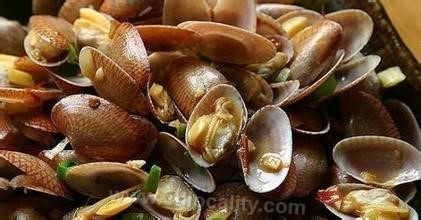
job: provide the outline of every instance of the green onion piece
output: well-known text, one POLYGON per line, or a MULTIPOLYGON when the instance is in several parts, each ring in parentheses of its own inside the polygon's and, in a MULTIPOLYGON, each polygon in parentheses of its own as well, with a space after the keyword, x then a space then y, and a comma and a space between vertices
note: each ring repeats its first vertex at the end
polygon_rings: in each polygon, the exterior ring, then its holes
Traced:
POLYGON ((58 164, 57 169, 57 174, 60 179, 64 179, 69 169, 70 168, 77 165, 78 164, 72 161, 62 161, 58 164))
POLYGON ((312 94, 311 98, 314 100, 316 100, 328 95, 332 94, 334 92, 337 85, 337 81, 335 75, 332 75, 312 94))
POLYGON ((75 65, 79 65, 78 61, 77 48, 75 44, 73 43, 71 43, 70 45, 69 43, 68 59, 68 63, 75 64, 75 65))
POLYGON ((183 140, 185 138, 186 128, 187 124, 183 123, 180 123, 176 128, 176 135, 179 139, 183 140))
POLYGON ((398 84, 406 79, 406 77, 405 75, 398 66, 396 66, 383 71, 377 74, 378 77, 383 87, 384 88, 388 88, 396 86, 398 84))
POLYGON ((288 81, 286 80, 289 78, 290 74, 290 69, 288 68, 283 68, 279 73, 275 79, 274 82, 276 83, 288 81))
POLYGON ((153 165, 150 170, 149 175, 142 189, 142 191, 147 192, 156 193, 156 189, 157 191, 159 180, 160 182, 161 169, 159 166, 155 165, 153 165))
POLYGON ((136 213, 132 212, 130 213, 126 213, 122 216, 122 220, 147 220, 152 219, 150 215, 146 213, 136 213))

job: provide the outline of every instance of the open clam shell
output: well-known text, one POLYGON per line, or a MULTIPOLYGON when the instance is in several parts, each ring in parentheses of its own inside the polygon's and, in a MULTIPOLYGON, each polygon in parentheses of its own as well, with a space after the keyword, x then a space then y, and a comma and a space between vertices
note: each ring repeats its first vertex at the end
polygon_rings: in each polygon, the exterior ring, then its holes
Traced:
POLYGON ((330 129, 330 121, 326 112, 322 110, 318 109, 306 108, 293 108, 289 110, 288 109, 287 113, 291 122, 292 130, 298 133, 310 135, 319 135, 326 134, 330 129))
POLYGON ((163 176, 160 180, 156 193, 147 195, 146 198, 141 200, 141 206, 147 211, 155 217, 159 219, 173 219, 178 220, 185 219, 198 220, 200 216, 201 210, 201 206, 199 200, 194 192, 188 185, 184 183, 180 177, 167 175, 168 176, 163 176))
POLYGON ((212 9, 212 20, 215 22, 222 23, 242 28, 248 31, 252 32, 256 32, 256 8, 254 0, 218 0, 215 5, 212 9))
POLYGON ((286 4, 268 3, 264 3, 262 4, 257 4, 256 7, 257 12, 264 13, 270 16, 275 19, 277 19, 283 15, 293 11, 301 10, 305 9, 299 6, 286 4))
POLYGON ((129 0, 103 0, 103 2, 100 7, 98 11, 102 12, 111 16, 115 19, 121 22, 126 21, 130 21, 139 17, 142 12, 153 4, 154 1, 150 0, 135 1, 129 0))
POLYGON ((340 24, 343 29, 343 35, 340 44, 340 48, 343 48, 345 51, 345 56, 343 62, 347 62, 363 48, 368 42, 372 35, 374 26, 373 21, 369 14, 361 10, 353 9, 347 9, 334 12, 326 15, 325 18, 336 22, 340 24))
POLYGON ((135 118, 131 116, 121 108, 101 98, 90 95, 72 95, 61 100, 53 107, 51 115, 52 121, 56 126, 69 140, 76 153, 99 159, 120 160, 130 159, 140 155, 146 151, 156 143, 157 133, 156 129, 151 122, 142 118, 135 118))
POLYGON ((307 27, 309 27, 323 20, 323 16, 319 13, 314 11, 303 9, 305 10, 295 10, 287 13, 278 18, 277 19, 276 21, 281 24, 287 32, 288 36, 291 40, 295 35, 299 33, 307 27), (288 22, 298 19, 302 20, 300 26, 290 30, 291 29, 287 27, 288 22))
POLYGON ((75 166, 70 168, 69 169, 64 179, 66 183, 70 188, 83 195, 84 195, 96 198, 103 198, 107 196, 112 192, 116 192, 124 190, 137 185, 142 184, 146 181, 148 174, 141 170, 128 164, 111 162, 94 162, 75 166))
POLYGON ((27 107, 39 107, 43 101, 51 100, 59 97, 64 94, 61 90, 55 89, 30 89, 16 88, 0 87, 0 101, 7 103, 18 103, 22 104, 27 107))
POLYGON ((102 3, 104 1, 102 0, 66 0, 59 10, 58 17, 59 17, 66 20, 70 23, 73 24, 76 19, 79 18, 79 10, 82 8, 91 8, 98 9, 102 3))
POLYGON ((411 145, 401 140, 387 137, 377 136, 361 136, 355 137, 347 138, 337 143, 333 150, 333 158, 338 167, 360 181, 367 183, 385 187, 392 187, 421 179, 421 153, 411 145))
POLYGON ((187 148, 193 160, 199 165, 205 167, 209 167, 213 165, 224 156, 231 151, 234 151, 233 145, 244 126, 247 120, 247 109, 245 104, 241 97, 240 93, 232 86, 223 84, 214 87, 207 92, 193 110, 188 122, 186 130, 186 138, 187 148), (206 143, 201 143, 204 138, 209 140, 212 143, 216 143, 219 145, 215 153, 209 152, 211 160, 206 160, 202 155, 208 150, 213 150, 211 149, 205 149, 212 146, 206 146, 206 143), (200 126, 201 122, 199 120, 204 121, 213 116, 216 120, 213 125, 205 124, 213 129, 217 130, 216 134, 212 133, 208 133, 206 129, 201 129, 200 126), (227 110, 229 115, 226 121, 223 121, 222 124, 218 123, 219 117, 224 115, 217 116, 217 104, 223 101, 221 108, 225 115, 227 110), (199 126, 199 130, 192 130, 193 125, 197 129, 196 127, 199 126), (196 150, 191 143, 196 142, 196 150), (204 149, 206 151, 199 152, 197 149, 204 149), (224 110, 223 108, 229 108, 224 110), (196 135, 201 133, 201 135, 196 135))
POLYGON ((215 182, 211 174, 207 169, 199 167, 191 158, 187 152, 185 144, 181 141, 169 133, 161 132, 159 135, 157 146, 162 154, 162 155, 178 175, 195 188, 201 191, 209 193, 215 191, 215 182))
POLYGON ((71 25, 65 20, 51 16, 45 15, 36 15, 31 17, 28 25, 29 27, 29 32, 24 41, 25 50, 32 61, 39 65, 49 67, 58 66, 64 63, 67 59, 68 46, 76 41, 76 37, 71 25))
POLYGON ((254 150, 249 149, 244 153, 249 154, 249 161, 242 161, 243 164, 248 163, 248 167, 245 171, 243 168, 244 175, 244 179, 246 183, 253 192, 264 193, 272 191, 279 187, 285 179, 288 173, 292 158, 292 135, 291 126, 287 114, 281 109, 274 106, 266 106, 257 111, 250 120, 245 130, 245 134, 250 141, 254 144, 255 148, 254 150), (265 158, 267 159, 272 158, 273 161, 280 162, 271 169, 265 162, 265 158))
POLYGON ((243 29, 223 24, 212 22, 189 21, 178 24, 178 27, 198 33, 201 39, 201 42, 198 48, 196 48, 196 52, 214 61, 235 64, 246 64, 263 63, 275 56, 276 49, 270 41, 259 35, 243 30, 243 29))
POLYGON ((269 35, 267 36, 266 36, 275 46, 277 50, 277 52, 281 52, 287 55, 288 59, 287 58, 287 63, 289 63, 293 57, 294 55, 294 49, 292 43, 287 37, 279 35, 269 35))
MULTIPOLYGON (((347 184, 340 184, 332 186, 327 189, 327 191, 332 190, 333 190, 340 194, 339 198, 343 198, 344 197, 349 193, 356 190, 369 190, 376 189, 373 187, 368 185, 362 184, 353 183, 349 183, 347 184)), ((378 189, 384 191, 384 193, 390 192, 391 196, 395 198, 399 201, 399 205, 402 207, 407 207, 409 210, 409 215, 408 219, 410 220, 414 220, 418 219, 418 215, 416 211, 411 207, 409 206, 403 201, 398 198, 391 192, 385 189, 378 189)), ((364 218, 359 217, 355 217, 342 212, 338 210, 334 207, 330 205, 326 204, 325 203, 325 207, 335 215, 340 218, 343 219, 354 219, 361 220, 364 218)))
POLYGON ((384 104, 386 108, 392 116, 401 135, 402 139, 416 147, 419 150, 421 150, 421 132, 414 114, 408 106, 404 103, 400 101, 391 99, 393 100, 387 100, 384 104))
POLYGON ((144 115, 148 115, 149 111, 149 107, 146 98, 142 92, 138 82, 134 78, 115 62, 97 49, 90 47, 85 47, 80 51, 79 61, 82 74, 91 80, 95 89, 100 96, 115 103, 130 112, 137 113, 144 115))
POLYGON ((263 13, 258 13, 257 16, 257 20, 256 33, 263 36, 268 35, 280 35, 285 36, 287 35, 281 24, 271 17, 270 16, 263 13))
POLYGON ((286 102, 298 91, 300 85, 298 80, 293 80, 289 81, 278 83, 271 84, 272 89, 274 94, 273 105, 277 106, 278 107, 283 107, 286 102))

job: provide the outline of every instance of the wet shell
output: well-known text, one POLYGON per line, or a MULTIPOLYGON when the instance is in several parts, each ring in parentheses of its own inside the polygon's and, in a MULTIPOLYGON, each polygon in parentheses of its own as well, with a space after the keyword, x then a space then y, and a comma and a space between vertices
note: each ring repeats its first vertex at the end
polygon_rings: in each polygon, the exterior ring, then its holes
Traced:
POLYGON ((14 88, 0 87, 0 101, 8 103, 20 103, 28 107, 36 107, 40 106, 43 101, 45 101, 57 98, 62 95, 63 95, 62 91, 55 89, 26 89, 14 88))
POLYGON ((275 56, 275 48, 270 41, 261 36, 244 30, 239 28, 223 24, 211 22, 188 21, 177 25, 181 28, 196 32, 200 35, 201 41, 201 45, 195 50, 200 54, 214 61, 235 64, 247 64, 262 63, 270 59, 275 56))
POLYGON ((279 35, 286 36, 286 33, 281 24, 268 15, 262 13, 258 13, 257 16, 257 24, 256 33, 263 36, 268 35, 279 35))
MULTIPOLYGON (((16 150, 16 151, 20 150, 21 146, 22 138, 19 134, 19 132, 15 126, 13 125, 11 120, 5 113, 1 112, 0 115, 0 149, 3 150, 16 150)), ((1 161, 0 163, 0 173, 6 172, 1 169, 1 161)))
POLYGON ((41 111, 33 111, 27 114, 14 116, 16 117, 14 118, 19 122, 28 127, 38 130, 50 133, 57 133, 59 132, 52 122, 50 116, 41 111))
POLYGON ((63 99, 53 107, 51 116, 52 120, 58 129, 69 139, 72 146, 76 153, 88 156, 94 158, 101 158, 111 160, 123 160, 133 158, 141 154, 148 149, 148 146, 156 144, 157 133, 156 129, 150 122, 145 119, 140 118, 137 120, 131 116, 119 107, 105 100, 95 96, 89 95, 72 95, 63 99))
POLYGON ((290 166, 292 158, 292 135, 291 126, 287 114, 282 110, 274 106, 266 106, 255 113, 248 123, 245 132, 250 141, 252 141, 256 148, 255 151, 251 152, 248 171, 244 173, 244 178, 246 183, 253 192, 263 193, 273 191, 281 185, 287 176, 290 166), (276 172, 269 172, 264 170, 260 165, 261 159, 266 153, 274 153, 280 156, 282 168, 276 172))
POLYGON ((279 35, 267 35, 266 38, 268 38, 275 46, 277 50, 277 52, 281 52, 287 55, 288 56, 287 63, 293 58, 294 54, 294 49, 292 43, 287 37, 279 35))
POLYGON ((274 94, 273 105, 280 107, 283 107, 286 102, 298 91, 300 85, 298 80, 290 80, 292 81, 288 81, 279 83, 271 84, 272 89, 274 94))
POLYGON ((350 175, 362 182, 380 186, 391 187, 421 179, 421 153, 411 145, 398 139, 379 136, 360 136, 345 139, 336 144, 332 154, 335 162, 339 168, 345 171, 350 175))
POLYGON ((256 10, 261 13, 264 13, 270 16, 275 19, 276 19, 287 13, 294 11, 301 10, 305 9, 299 6, 283 4, 269 3, 265 3, 263 4, 257 4, 256 6, 256 10))
POLYGON ((343 48, 345 51, 345 56, 343 62, 349 61, 352 57, 358 53, 368 42, 372 35, 374 26, 373 21, 369 14, 361 10, 351 9, 346 10, 342 10, 325 15, 325 18, 336 22, 342 26, 343 32, 342 39, 340 43, 340 48, 343 48))
POLYGON ((125 21, 129 21, 134 19, 138 17, 143 11, 152 5, 154 1, 150 0, 141 0, 143 1, 135 0, 137 1, 129 0, 104 0, 101 6, 100 7, 99 11, 112 16, 115 19, 121 22, 125 21))
POLYGON ((66 20, 70 23, 73 24, 76 19, 79 18, 79 10, 82 8, 90 8, 99 9, 100 5, 102 4, 103 0, 66 0, 64 4, 62 5, 58 14, 58 17, 62 18, 66 20))
POLYGON ((276 21, 282 25, 283 25, 288 21, 295 18, 300 17, 302 17, 306 19, 306 22, 304 28, 299 31, 293 35, 288 37, 291 38, 292 38, 299 33, 305 29, 305 27, 310 27, 323 20, 323 16, 319 13, 311 10, 294 10, 283 15, 276 20, 276 21))
POLYGON ((293 108, 288 110, 287 113, 291 122, 292 128, 295 132, 308 135, 319 135, 326 134, 330 129, 330 121, 326 112, 320 109, 315 109, 309 108, 303 107, 305 108, 293 108))
POLYGON ((212 10, 212 21, 226 24, 238 27, 246 30, 252 32, 256 32, 256 9, 254 0, 218 0, 216 4, 212 10))
POLYGON ((188 0, 165 0, 163 7, 163 14, 162 16, 163 24, 168 25, 176 25, 185 21, 193 20, 204 21, 211 21, 211 10, 206 0, 197 0, 193 2, 188 0))

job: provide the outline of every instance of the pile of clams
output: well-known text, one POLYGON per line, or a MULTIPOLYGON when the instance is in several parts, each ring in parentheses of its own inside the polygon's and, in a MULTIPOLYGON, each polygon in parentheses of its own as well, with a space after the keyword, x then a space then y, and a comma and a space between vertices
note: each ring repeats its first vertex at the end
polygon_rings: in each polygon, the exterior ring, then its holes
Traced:
POLYGON ((383 99, 382 93, 387 88, 378 74, 381 57, 363 52, 373 34, 373 20, 365 11, 353 9, 322 13, 291 4, 295 1, 219 0, 143 0, 69 0, 61 1, 33 0, 33 14, 26 25, 0 17, 0 84, 0 219, 210 219, 336 219, 418 219, 417 210, 408 204, 417 194, 415 182, 421 180, 421 134, 415 115, 406 104, 396 99, 383 99), (290 213, 268 208, 267 204, 280 204, 304 203, 306 210, 301 213, 290 213))

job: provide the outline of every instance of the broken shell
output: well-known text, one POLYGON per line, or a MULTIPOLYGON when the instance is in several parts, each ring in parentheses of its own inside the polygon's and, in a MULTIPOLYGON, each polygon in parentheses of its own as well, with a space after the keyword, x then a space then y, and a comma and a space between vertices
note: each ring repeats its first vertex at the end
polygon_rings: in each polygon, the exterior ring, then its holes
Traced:
POLYGON ((99 11, 103 13, 107 14, 111 16, 115 19, 121 22, 126 21, 130 21, 139 17, 142 12, 153 4, 154 1, 152 0, 132 1, 134 0, 104 0, 100 7, 99 11))
POLYGON ((326 112, 322 110, 309 108, 303 107, 305 108, 293 108, 287 111, 288 116, 291 122, 292 129, 298 133, 309 135, 319 135, 326 134, 330 129, 330 121, 326 112))
POLYGON ((291 63, 290 68, 291 69, 290 76, 291 79, 296 79, 300 81, 300 86, 303 87, 310 85, 319 77, 326 68, 328 68, 338 49, 338 44, 341 39, 342 29, 340 25, 334 22, 325 20, 318 23, 304 30, 296 35, 292 39, 292 43, 294 47, 295 55, 291 63))
POLYGON ((264 193, 272 191, 279 187, 285 179, 288 173, 292 158, 292 135, 291 126, 287 114, 282 110, 274 106, 267 106, 262 108, 253 115, 248 124, 245 130, 245 134, 250 141, 255 145, 254 149, 250 149, 244 153, 249 154, 248 170, 243 170, 244 174, 244 179, 246 183, 253 192, 264 193), (270 166, 272 170, 267 170, 268 166, 270 166), (271 133, 268 135, 268 130, 271 133))
POLYGON ((91 8, 98 9, 102 3, 104 1, 102 0, 66 0, 63 5, 62 5, 58 14, 58 18, 59 17, 66 20, 70 23, 73 24, 78 17, 79 19, 79 10, 83 8, 91 8))
POLYGON ((421 153, 411 145, 401 140, 387 137, 377 136, 358 136, 344 139, 337 143, 332 153, 335 162, 339 168, 345 171, 350 175, 362 182, 387 187, 392 187, 421 179, 421 153))
POLYGON ((79 61, 82 74, 91 80, 95 89, 100 96, 115 103, 130 112, 139 113, 143 115, 148 115, 149 111, 148 103, 139 86, 135 79, 111 59, 95 48, 89 47, 84 47, 81 51, 79 57, 79 61))
POLYGON ((388 110, 397 126, 403 140, 415 146, 419 150, 421 150, 421 132, 414 114, 408 106, 404 103, 400 101, 391 99, 393 100, 387 100, 384 104, 387 110, 388 110))
POLYGON ((290 39, 302 31, 306 28, 314 25, 319 22, 323 20, 323 16, 320 14, 314 11, 308 10, 294 10, 283 15, 276 20, 279 24, 280 23, 290 39))
POLYGON ((145 119, 141 118, 136 119, 119 107, 101 98, 90 95, 73 95, 65 98, 60 101, 53 107, 51 115, 52 121, 56 126, 69 140, 76 153, 88 156, 94 158, 113 160, 121 160, 130 159, 140 155, 156 143, 157 136, 157 132, 152 123, 145 119))
POLYGON ((233 146, 238 136, 245 125, 247 118, 247 109, 238 91, 232 86, 223 84, 214 87, 208 91, 194 108, 187 124, 186 133, 186 138, 187 148, 193 160, 199 165, 205 167, 210 167, 220 160, 231 151, 234 151, 233 146), (208 128, 212 129, 212 132, 208 132, 208 128))
POLYGON ((156 193, 147 195, 146 198, 141 200, 141 206, 147 211, 155 217, 161 219, 173 219, 178 220, 185 219, 198 220, 200 216, 201 211, 201 207, 198 199, 196 195, 192 189, 182 181, 180 177, 176 176, 171 176, 167 175, 169 176, 164 176, 160 179, 156 193))
POLYGON ((275 19, 277 19, 283 15, 293 11, 302 10, 305 8, 299 7, 301 6, 282 4, 272 3, 265 3, 263 4, 257 4, 256 7, 257 12, 264 13, 270 16, 275 19))
POLYGON ((387 110, 380 100, 377 99, 371 95, 361 91, 344 94, 340 100, 340 106, 345 133, 346 137, 364 135, 378 135, 396 138, 400 138, 400 135, 395 123, 387 110))
POLYGON ((200 190, 204 192, 210 193, 215 190, 215 183, 211 174, 207 169, 200 167, 192 160, 187 151, 184 143, 169 133, 161 132, 159 135, 157 146, 162 154, 162 155, 178 175, 195 188, 200 190))
POLYGON ((147 50, 152 51, 174 51, 182 49, 186 49, 195 48, 200 43, 200 39, 199 35, 192 31, 183 29, 177 27, 165 25, 140 25, 135 27, 140 35, 142 39, 147 50))
POLYGON ((342 38, 340 44, 340 48, 345 49, 345 56, 343 62, 347 62, 365 46, 368 42, 372 35, 374 26, 373 21, 369 14, 361 10, 353 9, 347 9, 334 12, 326 15, 325 18, 336 22, 342 26, 343 32, 342 38))
POLYGON ((25 54, 25 52, 23 46, 23 42, 26 35, 25 31, 22 27, 17 21, 13 21, 0 17, 0 42, 3 42, 0 46, 0 53, 8 54, 12 55, 21 56, 25 54))
POLYGON ((273 90, 274 97, 273 101, 273 105, 277 106, 278 107, 283 107, 286 102, 295 94, 298 90, 300 85, 298 80, 290 80, 292 81, 288 81, 279 83, 271 84, 271 86, 273 90))
POLYGON ((162 20, 164 25, 176 25, 185 21, 193 20, 204 21, 211 21, 211 10, 206 0, 197 0, 193 2, 186 0, 164 0, 162 20))
POLYGON ((75 166, 69 168, 64 179, 66 183, 70 188, 83 195, 84 195, 96 198, 103 198, 107 196, 112 192, 117 192, 137 185, 142 184, 146 181, 148 174, 141 170, 127 164, 111 162, 94 162, 75 166))
POLYGON ((66 21, 60 18, 46 15, 35 15, 30 18, 28 26, 29 26, 29 32, 24 41, 25 50, 32 61, 39 65, 48 67, 59 66, 67 60, 68 46, 76 41, 76 37, 70 24, 66 21))
POLYGON ((198 53, 214 61, 235 64, 246 64, 263 63, 275 56, 275 47, 270 41, 261 36, 244 30, 239 28, 223 24, 211 22, 189 21, 177 25, 178 27, 198 33, 200 35, 201 41, 199 46, 196 50, 198 53))

